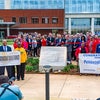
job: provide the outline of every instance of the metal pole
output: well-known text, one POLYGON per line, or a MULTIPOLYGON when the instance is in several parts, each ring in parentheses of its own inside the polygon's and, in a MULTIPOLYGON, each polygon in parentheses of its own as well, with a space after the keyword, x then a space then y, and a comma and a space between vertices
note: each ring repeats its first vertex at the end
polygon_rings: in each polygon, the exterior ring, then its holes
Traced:
POLYGON ((47 70, 45 73, 45 84, 46 92, 45 90, 46 94, 45 92, 46 96, 46 100, 49 100, 49 72, 47 70))

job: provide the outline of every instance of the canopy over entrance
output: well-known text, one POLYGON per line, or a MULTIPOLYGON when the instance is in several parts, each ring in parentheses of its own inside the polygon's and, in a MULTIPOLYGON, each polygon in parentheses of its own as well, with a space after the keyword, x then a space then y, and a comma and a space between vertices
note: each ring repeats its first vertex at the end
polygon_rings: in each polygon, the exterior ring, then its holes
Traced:
POLYGON ((7 36, 11 35, 10 34, 10 27, 16 24, 15 22, 0 22, 0 27, 5 27, 7 30, 7 36))

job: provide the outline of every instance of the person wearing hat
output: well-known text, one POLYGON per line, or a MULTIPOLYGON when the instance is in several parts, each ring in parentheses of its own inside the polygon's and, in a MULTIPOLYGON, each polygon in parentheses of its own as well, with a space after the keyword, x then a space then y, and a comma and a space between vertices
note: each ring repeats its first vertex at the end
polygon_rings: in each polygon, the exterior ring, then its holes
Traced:
POLYGON ((21 100, 23 98, 22 93, 17 85, 14 85, 13 80, 9 79, 11 80, 9 80, 8 76, 0 75, 0 100, 21 100), (9 83, 9 81, 12 81, 12 84, 9 83))
POLYGON ((21 42, 18 42, 17 44, 18 46, 15 50, 20 52, 20 65, 15 66, 17 67, 17 80, 19 81, 21 77, 21 80, 24 80, 25 66, 26 61, 27 59, 27 55, 25 49, 21 46, 21 42))

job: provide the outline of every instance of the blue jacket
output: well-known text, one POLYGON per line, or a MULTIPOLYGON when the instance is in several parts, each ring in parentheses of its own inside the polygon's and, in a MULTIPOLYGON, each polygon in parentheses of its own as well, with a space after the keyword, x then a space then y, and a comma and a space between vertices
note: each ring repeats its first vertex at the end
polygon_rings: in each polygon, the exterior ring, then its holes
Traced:
MULTIPOLYGON (((3 46, 0 46, 0 52, 4 52, 3 46)), ((7 51, 12 51, 11 48, 12 47, 7 46, 7 51)))
POLYGON ((96 53, 100 53, 100 44, 98 44, 96 48, 96 53))
MULTIPOLYGON (((23 98, 22 95, 22 94, 17 85, 12 85, 8 86, 8 88, 15 92, 18 96, 17 97, 14 93, 7 89, 6 90, 2 95, 3 96, 0 96, 0 100, 21 100, 23 98)), ((1 85, 0 90, 0 94, 1 94, 4 89, 7 85, 10 85, 7 83, 5 83, 1 85)))

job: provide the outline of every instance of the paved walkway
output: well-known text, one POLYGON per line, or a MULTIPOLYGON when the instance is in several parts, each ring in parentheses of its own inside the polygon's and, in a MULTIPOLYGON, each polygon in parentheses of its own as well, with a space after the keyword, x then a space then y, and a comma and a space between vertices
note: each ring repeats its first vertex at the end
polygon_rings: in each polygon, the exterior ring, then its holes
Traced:
MULTIPOLYGON (((96 100, 96 98, 100 97, 100 76, 90 75, 85 76, 85 75, 80 76, 78 75, 71 75, 63 74, 65 75, 54 74, 50 74, 50 97, 51 99, 49 100, 96 100)), ((43 74, 26 74, 25 79, 24 81, 20 80, 22 81, 15 81, 15 84, 19 85, 19 86, 23 93, 24 97, 24 99, 22 100, 45 100, 45 75, 43 74)))

